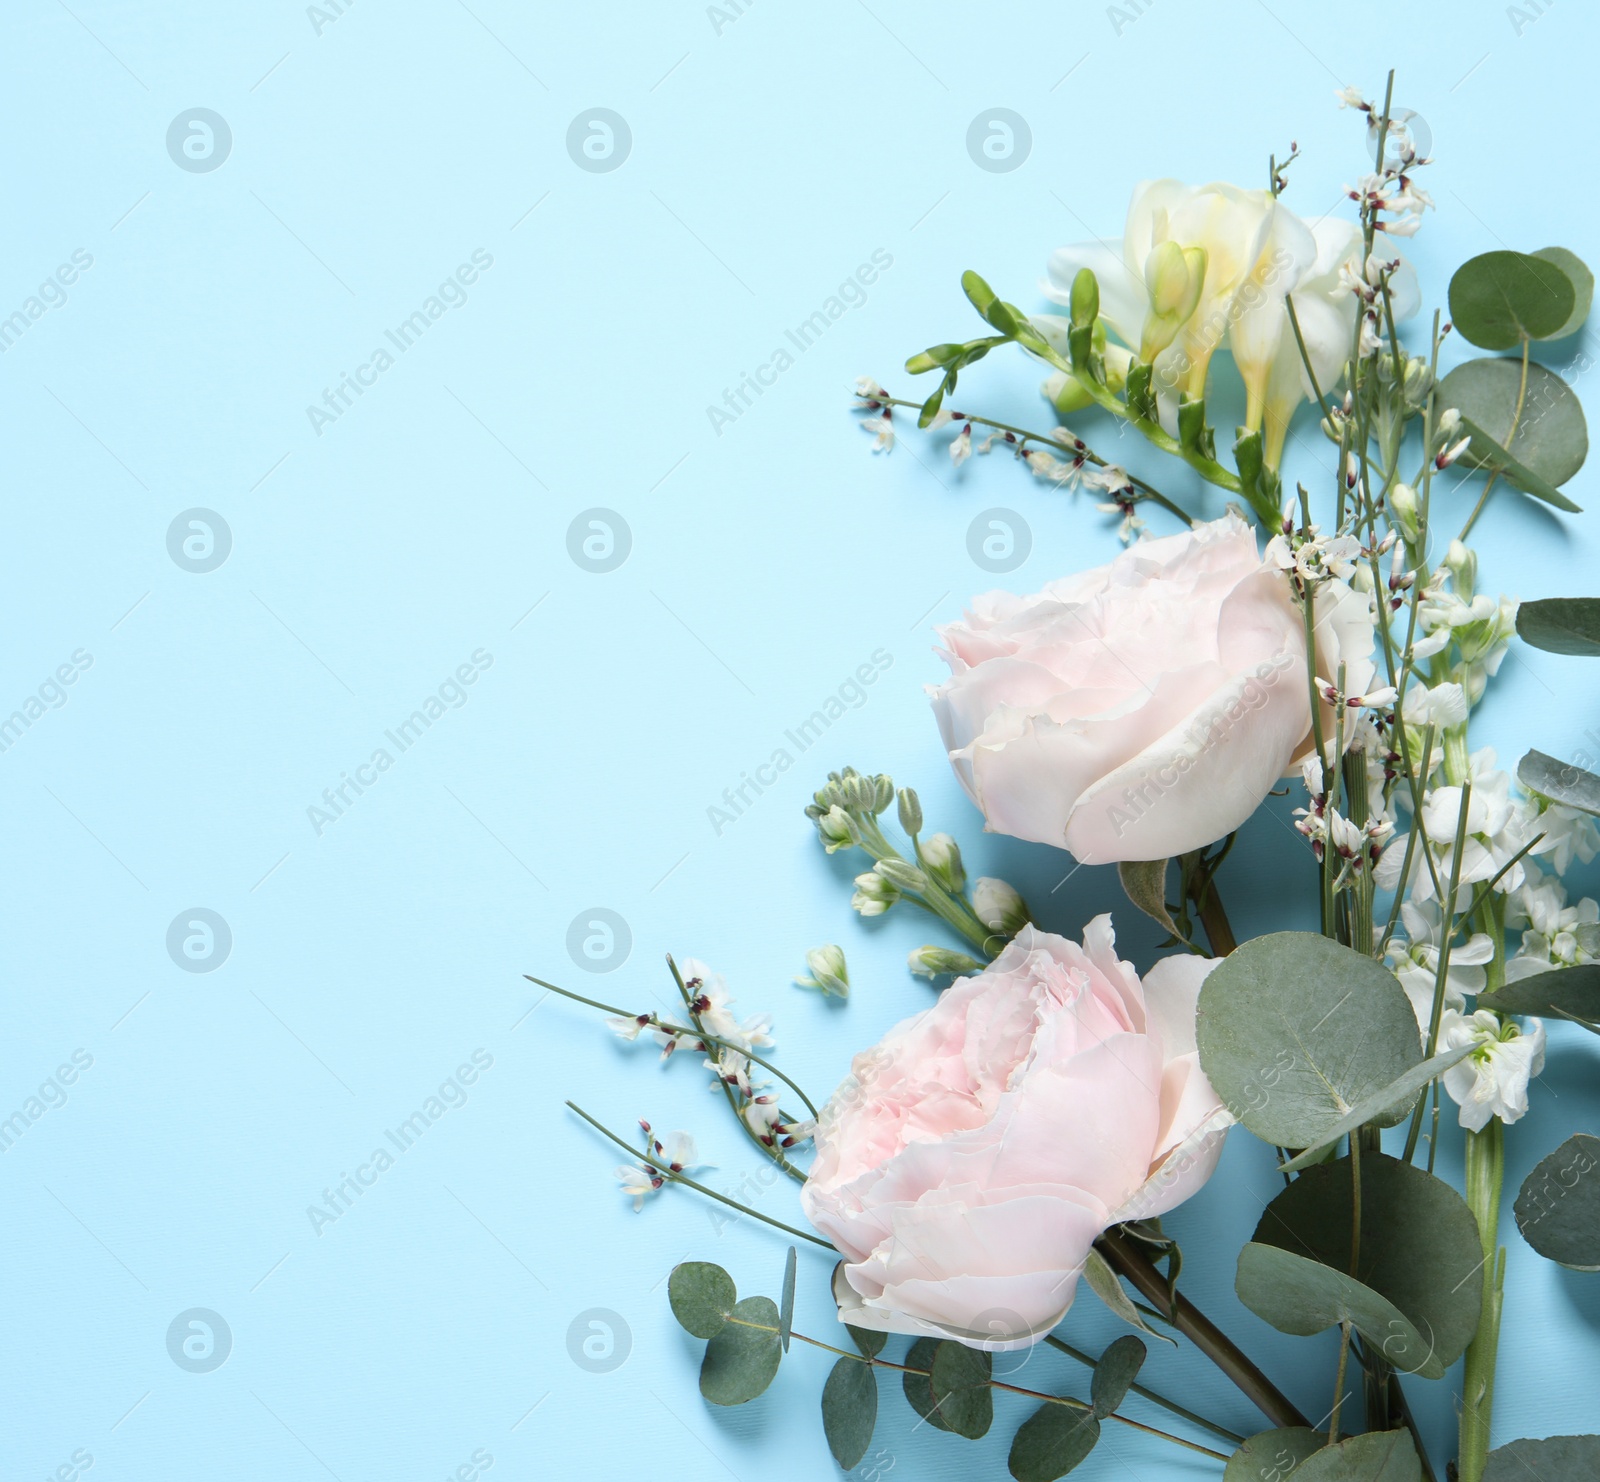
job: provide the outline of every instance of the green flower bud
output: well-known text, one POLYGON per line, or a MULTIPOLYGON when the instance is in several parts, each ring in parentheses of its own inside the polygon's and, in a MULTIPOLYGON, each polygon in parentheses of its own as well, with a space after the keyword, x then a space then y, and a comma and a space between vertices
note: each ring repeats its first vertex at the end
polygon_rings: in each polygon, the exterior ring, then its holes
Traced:
POLYGON ((856 877, 854 883, 856 888, 849 904, 863 917, 872 917, 884 914, 901 896, 897 887, 874 869, 856 877))
POLYGON ((1075 277, 1070 294, 1070 315, 1073 328, 1082 329, 1091 327, 1099 316, 1100 308, 1100 298, 1097 280, 1091 268, 1082 268, 1075 277))
POLYGON ((982 964, 965 954, 928 944, 909 953, 908 966, 912 974, 931 978, 942 975, 968 975, 982 971, 982 964))
POLYGON ((1388 503, 1403 537, 1409 545, 1415 545, 1419 537, 1419 507, 1416 494, 1408 484, 1398 482, 1389 490, 1388 503))
POLYGON ((906 833, 913 836, 921 832, 923 824, 923 815, 919 797, 913 788, 901 788, 898 795, 898 815, 901 826, 906 833))
POLYGON ((991 877, 981 877, 975 882, 972 894, 972 906, 979 920, 992 931, 1008 938, 1014 936, 1031 919, 1028 907, 1018 892, 1005 881, 991 877))
POLYGON ((1474 552, 1457 539, 1452 540, 1442 563, 1451 571, 1456 594, 1464 600, 1470 602, 1474 594, 1477 566, 1477 558, 1474 552))
POLYGON ((810 977, 794 979, 797 986, 817 989, 825 995, 849 998, 850 987, 844 952, 836 945, 829 944, 809 950, 805 955, 810 977))
POLYGON ((860 844, 859 827, 843 808, 835 805, 815 821, 827 854, 832 854, 841 849, 860 844))
POLYGON ((875 815, 884 812, 895 798, 895 787, 892 778, 886 774, 880 774, 873 780, 875 785, 875 793, 871 810, 875 815))
POLYGON ((901 859, 885 859, 877 862, 874 867, 876 872, 901 890, 922 893, 928 889, 928 877, 922 870, 901 859))
POLYGON ((965 887, 965 875, 959 847, 953 837, 944 833, 936 833, 920 844, 920 852, 923 865, 938 883, 950 892, 959 894, 965 887))

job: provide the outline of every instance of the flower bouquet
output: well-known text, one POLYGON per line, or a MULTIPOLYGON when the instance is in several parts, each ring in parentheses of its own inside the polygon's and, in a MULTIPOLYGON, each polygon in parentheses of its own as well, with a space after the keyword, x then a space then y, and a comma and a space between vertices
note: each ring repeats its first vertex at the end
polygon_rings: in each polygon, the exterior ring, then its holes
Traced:
MULTIPOLYGON (((1379 103, 1339 93, 1366 129, 1366 162, 1349 215, 1305 222, 1283 202, 1298 149, 1269 161, 1267 189, 1152 181, 1135 188, 1122 239, 1060 248, 1049 256, 1044 292, 1064 313, 1025 313, 969 271, 961 284, 985 331, 912 354, 906 372, 938 377, 931 394, 903 399, 867 378, 856 389, 864 426, 887 451, 907 414, 960 465, 975 453, 1007 450, 1039 481, 1096 491, 1127 546, 1107 567, 1064 575, 1033 595, 987 592, 940 633, 949 677, 928 691, 951 767, 990 830, 1066 850, 1083 867, 1115 866, 1130 904, 1166 932, 1165 955, 1138 966, 1120 957, 1110 917, 1095 916, 1074 940, 1039 929, 1020 893, 999 878, 968 879, 956 839, 927 829, 916 791, 849 767, 829 775, 806 811, 826 852, 867 856, 850 904, 864 917, 916 908, 938 919, 946 939, 911 953, 910 970, 947 987, 867 1051, 819 1106, 773 1060, 770 1016, 736 1017, 725 984, 698 961, 668 962, 681 1009, 644 1013, 587 999, 619 1036, 699 1061, 770 1177, 795 1180, 809 1230, 748 1209, 790 1245, 777 1297, 745 1294, 720 1265, 688 1259, 669 1274, 671 1311, 704 1348, 699 1388, 713 1405, 744 1405, 769 1389, 794 1341, 831 1352, 820 1421, 838 1466, 853 1470, 869 1451, 880 1404, 895 1391, 952 1447, 1004 1425, 1018 1482, 1050 1482, 1081 1464, 1109 1424, 1164 1436, 1228 1482, 1576 1481, 1600 1476, 1600 1436, 1516 1439, 1516 1418, 1492 1414, 1507 1259, 1600 1271, 1600 1139, 1580 1131, 1547 1155, 1513 1199, 1517 1233, 1500 1242, 1506 1143, 1543 1063, 1548 1022, 1600 1034, 1600 905, 1569 899, 1562 875, 1599 850, 1600 777, 1532 750, 1511 775, 1469 738, 1473 710, 1514 641, 1578 659, 1600 656, 1600 600, 1566 595, 1519 603, 1483 590, 1469 535, 1490 495, 1577 510, 1562 490, 1588 451, 1584 415, 1569 382, 1534 353, 1577 332, 1589 311, 1594 279, 1570 250, 1495 250, 1463 262, 1434 308, 1400 249, 1430 208, 1418 122, 1391 99, 1379 103), (1230 1134, 1264 1142, 1284 1181, 1237 1258, 1236 1292, 1246 1308, 1287 1335, 1338 1334, 1325 1412, 1307 1416, 1188 1296, 1164 1216, 1206 1184, 1230 1134), (1236 836, 1286 777, 1300 789, 1306 869, 1284 892, 1321 926, 1236 940, 1216 879, 1236 836), (1192 1343, 1256 1406, 1260 1428, 1242 1436, 1138 1381, 1150 1342, 1192 1343), (1041 362, 1048 431, 957 408, 960 378, 999 350, 1041 362), (1095 451, 1084 434, 1109 420, 1228 496, 1212 520, 1095 451), (837 1330, 793 1331, 798 1245, 830 1251, 837 1330), (1454 1456, 1428 1456, 1408 1395, 1453 1375, 1461 1418, 1454 1456), (993 1355, 1047 1344, 1087 1370, 1075 1393, 1017 1385, 993 1355), (1215 356, 1226 349, 1243 385, 1243 422, 1225 458, 1206 410, 1215 356), (1057 1331, 1084 1286, 1130 1329, 1095 1356, 1057 1331), (1329 473, 1287 490, 1282 467, 1292 439, 1329 473), (1476 503, 1456 530, 1438 498, 1447 472, 1452 490, 1476 478, 1476 503), (1442 1140, 1465 1137, 1462 1188, 1435 1171, 1442 1140), (1440 347, 1452 333, 1483 352, 1441 374, 1440 347), (1166 1429, 1123 1413, 1130 1394, 1168 1413, 1166 1429)), ((630 1156, 617 1177, 637 1208, 668 1187, 744 1208, 703 1181, 688 1133, 621 1135, 572 1108, 630 1156)), ((831 944, 808 953, 806 989, 848 997, 846 956, 831 944)))

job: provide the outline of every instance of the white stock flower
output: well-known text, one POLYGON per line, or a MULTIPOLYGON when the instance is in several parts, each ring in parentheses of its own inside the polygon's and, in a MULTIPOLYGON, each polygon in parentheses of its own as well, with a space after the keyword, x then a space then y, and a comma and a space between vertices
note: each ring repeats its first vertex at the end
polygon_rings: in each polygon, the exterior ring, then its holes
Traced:
POLYGON ((1439 1046, 1441 1052, 1476 1044, 1474 1051, 1443 1074, 1443 1086, 1460 1107, 1459 1120, 1462 1127, 1480 1132, 1494 1116, 1511 1125, 1528 1111, 1528 1084, 1544 1067, 1546 1033, 1542 1020, 1530 1018, 1523 1029, 1513 1022, 1502 1025, 1493 1013, 1483 1009, 1469 1016, 1448 1011, 1442 1021, 1439 1046))
POLYGON ((1589 897, 1569 906, 1566 889, 1558 878, 1541 876, 1536 865, 1529 868, 1530 879, 1508 899, 1508 924, 1526 923, 1520 951, 1506 963, 1506 981, 1514 981, 1555 969, 1576 966, 1600 959, 1600 904, 1589 897))
MULTIPOLYGON (((1415 1011, 1420 1029, 1425 1035, 1430 1025, 1440 957, 1440 916, 1437 904, 1419 906, 1409 901, 1401 907, 1406 939, 1392 938, 1389 947, 1390 962, 1415 1011)), ((1444 1009, 1459 1013, 1465 1006, 1465 995, 1483 992, 1487 979, 1484 966, 1494 958, 1492 938, 1483 933, 1474 933, 1466 943, 1452 948, 1444 986, 1444 1009)))
MULTIPOLYGON (((1511 862, 1528 838, 1527 814, 1511 801, 1509 775, 1495 767, 1496 755, 1492 748, 1483 748, 1470 756, 1472 789, 1468 803, 1464 788, 1453 784, 1432 788, 1425 794, 1421 814, 1422 838, 1427 841, 1441 883, 1446 883, 1455 868, 1455 841, 1466 801, 1465 836, 1459 868, 1459 884, 1465 888, 1499 876, 1494 889, 1509 894, 1523 883, 1526 868, 1521 861, 1511 862)), ((1433 876, 1417 850, 1414 854, 1409 886, 1413 900, 1421 904, 1436 898, 1433 876)), ((1399 888, 1403 851, 1397 848, 1386 851, 1376 873, 1377 884, 1386 889, 1399 888)))

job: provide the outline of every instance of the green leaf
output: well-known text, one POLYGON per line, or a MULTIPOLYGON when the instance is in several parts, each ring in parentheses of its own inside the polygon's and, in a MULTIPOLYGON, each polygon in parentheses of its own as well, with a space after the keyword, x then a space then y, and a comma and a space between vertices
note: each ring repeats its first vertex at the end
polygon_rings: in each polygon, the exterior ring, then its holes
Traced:
POLYGON ((1548 339, 1561 339, 1577 332, 1586 320, 1591 309, 1594 289, 1594 277, 1587 265, 1567 248, 1549 247, 1536 251, 1532 256, 1551 263, 1563 272, 1575 289, 1575 306, 1568 320, 1548 339))
POLYGON ((764 1392, 778 1372, 782 1355, 778 1337, 778 1309, 769 1297, 758 1296, 741 1299, 729 1314, 730 1320, 708 1344, 700 1373, 699 1386, 704 1397, 714 1404, 729 1406, 746 1403, 764 1392))
MULTIPOLYGON (((1220 962, 1207 978, 1199 1000, 1197 1039, 1202 1068, 1233 1114, 1251 1131, 1270 1144, 1295 1148, 1313 1146, 1354 1109, 1393 1084, 1423 1059, 1414 1010, 1393 974, 1371 958, 1314 933, 1282 932, 1249 940, 1220 962)), ((1373 1120, 1390 1126, 1404 1118, 1409 1105, 1390 1107, 1373 1120)))
POLYGON ((1420 1482, 1422 1470, 1413 1440, 1406 1430, 1396 1430, 1355 1436, 1308 1456, 1295 1474, 1295 1482, 1420 1482))
POLYGON ((1439 1379, 1448 1367, 1434 1359, 1427 1340, 1395 1306, 1359 1282, 1330 1267, 1272 1245, 1251 1242, 1239 1254, 1235 1288, 1244 1305, 1282 1332, 1308 1337, 1347 1320, 1377 1346, 1399 1371, 1439 1379))
POLYGON ((1136 360, 1129 368, 1126 383, 1126 399, 1130 417, 1138 421, 1156 423, 1160 419, 1157 399, 1152 388, 1153 366, 1136 360))
POLYGON ((1396 1369, 1436 1379, 1463 1352, 1476 1330, 1480 1312, 1482 1252, 1476 1222, 1464 1200, 1448 1184, 1416 1167, 1375 1151, 1362 1155, 1362 1236, 1356 1276, 1347 1276, 1352 1248, 1353 1176, 1349 1158, 1309 1169, 1273 1199, 1239 1260, 1237 1290, 1248 1307, 1281 1330, 1307 1336, 1348 1318, 1396 1369))
POLYGON ((1600 777, 1577 766, 1565 763, 1533 749, 1518 764, 1518 778, 1526 788, 1560 804, 1593 814, 1600 814, 1600 777))
POLYGON ((1497 250, 1467 260, 1452 277, 1448 294, 1451 319, 1456 329, 1471 343, 1487 350, 1507 350, 1518 346, 1524 337, 1538 341, 1560 333, 1576 306, 1576 289, 1563 270, 1528 254, 1497 250))
POLYGON ((1514 1206, 1518 1226, 1527 1242, 1545 1258, 1572 1269, 1589 1272, 1600 1271, 1600 1138, 1587 1134, 1576 1134, 1540 1162, 1524 1181, 1514 1206))
POLYGON ((859 1350, 867 1357, 876 1357, 887 1343, 888 1333, 860 1328, 849 1324, 845 1324, 848 1332, 859 1350))
POLYGON ((988 1430, 993 1420, 993 1396, 989 1384, 992 1360, 989 1353, 947 1339, 936 1344, 931 1367, 931 1391, 940 1416, 949 1430, 970 1439, 980 1439, 988 1430))
POLYGON ((1215 460, 1215 447, 1214 432, 1206 423, 1206 404, 1204 398, 1192 399, 1180 392, 1178 415, 1179 437, 1181 446, 1187 451, 1209 459, 1215 460))
POLYGON ((1017 1482, 1053 1482, 1071 1471, 1091 1453, 1100 1436, 1100 1424, 1092 1412, 1046 1402, 1023 1423, 1014 1437, 1008 1456, 1008 1469, 1017 1482))
POLYGON ((1569 968, 1557 968, 1508 983, 1494 993, 1480 996, 1476 1006, 1514 1015, 1534 1014, 1543 1017, 1562 1017, 1568 1015, 1591 1022, 1600 1022, 1600 963, 1582 963, 1569 968))
POLYGON ((787 1253, 780 1308, 779 1337, 783 1351, 787 1353, 790 1346, 793 1318, 797 1265, 797 1248, 791 1245, 787 1253))
POLYGON ((1473 438, 1463 458, 1472 466, 1499 468, 1510 482, 1532 495, 1563 509, 1577 508, 1559 489, 1582 467, 1588 452, 1587 424, 1580 400, 1558 373, 1531 362, 1520 415, 1513 430, 1521 381, 1521 360, 1480 358, 1456 367, 1439 383, 1440 406, 1455 408, 1461 414, 1463 429, 1473 438))
POLYGON ((930 1337, 916 1339, 908 1351, 905 1360, 905 1371, 902 1376, 903 1390, 908 1402, 920 1417, 941 1430, 951 1430, 935 1405, 931 1381, 931 1370, 935 1353, 941 1341, 930 1337))
POLYGON ((1165 881, 1169 859, 1147 862, 1127 861, 1118 863, 1118 876, 1126 895, 1135 906, 1174 936, 1179 934, 1165 902, 1165 881))
POLYGON ((713 1339, 721 1332, 737 1301, 736 1285, 732 1277, 719 1265, 691 1260, 675 1266, 669 1277, 669 1301, 674 1315, 684 1329, 697 1338, 713 1339))
POLYGON ((1326 1445, 1326 1434, 1302 1427, 1269 1430, 1248 1438, 1231 1457, 1224 1473, 1223 1482, 1286 1482, 1301 1462, 1326 1445))
POLYGON ((1422 1089, 1477 1048, 1476 1044, 1469 1044, 1437 1055, 1413 1067, 1387 1087, 1369 1097, 1324 1132, 1317 1146, 1309 1147, 1278 1167, 1282 1173, 1296 1172, 1319 1161, 1331 1146, 1366 1123, 1383 1117, 1389 1109, 1399 1105, 1411 1106, 1422 1089))
POLYGON ((1090 1397, 1092 1409, 1097 1419, 1105 1419, 1119 1407, 1136 1378, 1147 1355, 1146 1347, 1136 1336, 1125 1335, 1116 1339, 1103 1352, 1092 1373, 1090 1397))
POLYGON ((843 1356, 833 1366, 822 1392, 821 1407, 825 1434, 831 1451, 839 1467, 847 1473, 860 1462, 870 1444, 876 1421, 878 1406, 878 1385, 873 1365, 843 1356))
POLYGON ((1549 598, 1524 602, 1518 607, 1517 634, 1533 646, 1557 654, 1586 657, 1600 656, 1600 598, 1549 598))
POLYGON ((1489 1453, 1482 1482, 1592 1482, 1600 1473, 1600 1435, 1576 1435, 1514 1441, 1489 1453))
POLYGON ((1177 1346, 1176 1340, 1149 1327, 1135 1304, 1122 1286, 1116 1274, 1099 1252, 1091 1248, 1083 1272, 1084 1278, 1095 1295, 1115 1314, 1130 1325, 1151 1336, 1177 1346))
POLYGON ((946 382, 935 389, 920 408, 918 418, 918 427, 924 429, 928 427, 941 406, 946 391, 946 382))

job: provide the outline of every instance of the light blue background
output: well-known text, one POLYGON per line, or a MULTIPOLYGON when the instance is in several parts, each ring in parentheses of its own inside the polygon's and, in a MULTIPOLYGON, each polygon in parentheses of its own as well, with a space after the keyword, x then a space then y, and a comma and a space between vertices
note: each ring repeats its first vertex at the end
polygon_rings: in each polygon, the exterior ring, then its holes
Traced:
MULTIPOLYGON (((1331 94, 1399 67, 1398 97, 1432 125, 1438 210, 1411 247, 1433 306, 1455 261, 1499 245, 1600 251, 1589 175, 1596 17, 1580 6, 1342 4, 1072 5, 755 4, 718 23, 700 5, 518 6, 502 0, 361 0, 320 30, 302 7, 22 0, 6 9, 1 319, 79 248, 94 266, 0 358, 6 412, 0 713, 18 706, 80 648, 94 663, 0 760, 3 817, 1 1118, 81 1048, 94 1064, 3 1156, 0 1471, 31 1480, 87 1450, 95 1478, 441 1479, 485 1449, 498 1476, 808 1478, 833 1475, 816 1410, 827 1357, 798 1346, 766 1397, 734 1413, 708 1409, 694 1387, 699 1348, 669 1317, 663 1279, 686 1256, 723 1262, 747 1292, 778 1290, 785 1242, 670 1191, 635 1217, 613 1186, 614 1153, 562 1109, 570 1096, 616 1126, 694 1127, 719 1188, 757 1168, 698 1069, 617 1045, 588 1013, 532 989, 526 971, 644 1009, 669 1001, 661 954, 700 955, 730 976, 741 1010, 775 1012, 782 1063, 821 1099, 855 1051, 930 998, 903 955, 936 934, 903 913, 865 926, 847 912, 845 860, 825 861, 799 810, 826 769, 850 762, 920 786, 931 821, 961 835, 973 870, 1011 877, 1054 929, 1115 907, 1125 952, 1147 965, 1155 936, 1120 903, 1112 873, 981 834, 946 769, 920 687, 940 674, 928 630, 993 581, 967 557, 968 524, 993 505, 1020 512, 1035 540, 1019 588, 1112 555, 1112 522, 995 455, 952 475, 939 446, 912 434, 886 459, 850 424, 848 387, 864 371, 905 389, 904 355, 974 328, 956 279, 970 265, 1025 303, 1052 245, 1118 230, 1132 182, 1149 174, 1264 182, 1267 152, 1301 141, 1290 202, 1314 217, 1362 170, 1363 133, 1331 94), (880 647, 894 664, 817 748, 718 837, 706 810, 880 647), (494 662, 421 742, 319 837, 306 810, 479 648, 494 662), (305 411, 480 248, 494 261, 457 307, 320 436, 305 411), (478 1048, 494 1065, 351 1210, 316 1234, 306 1211, 478 1048), (879 248, 893 266, 737 423, 714 432, 706 411, 879 248), (578 972, 564 945, 570 921, 599 904, 630 923, 632 956, 611 975, 578 972), (964 149, 968 123, 998 105, 1030 121, 1032 154, 1014 173, 980 172, 964 149), (621 512, 634 542, 620 570, 595 576, 568 558, 568 523, 593 505, 621 512), (615 173, 584 173, 566 153, 568 123, 598 105, 628 120, 633 152, 615 173), (198 905, 228 921, 234 944, 218 971, 182 973, 164 948, 169 922, 198 905), (180 171, 164 146, 173 117, 201 105, 232 126, 232 155, 212 173, 180 171), (234 1346, 214 1373, 187 1373, 167 1356, 168 1324, 193 1306, 223 1314, 234 1346), (233 534, 227 563, 199 576, 168 557, 168 524, 195 505, 220 512, 233 534), (632 1346, 621 1368, 596 1375, 569 1358, 568 1325, 590 1307, 620 1315, 632 1346), (857 991, 845 1008, 790 988, 808 946, 846 945, 857 991)), ((1524 1249, 1507 1220, 1511 1259, 1498 1417, 1503 1438, 1593 1427, 1600 1280, 1558 1272, 1524 1249)), ((1189 1290, 1317 1417, 1327 1411, 1331 1345, 1281 1339, 1232 1298, 1232 1259, 1274 1186, 1265 1149, 1238 1136, 1212 1186, 1175 1217, 1189 1290)), ((1525 595, 1592 590, 1598 485, 1587 470, 1572 489, 1592 513, 1562 522, 1500 493, 1480 527, 1486 584, 1525 595)), ((1588 670, 1519 652, 1479 728, 1512 759, 1530 744, 1570 756, 1600 718, 1588 670)), ((1223 881, 1241 934, 1275 927, 1310 901, 1311 873, 1283 803, 1249 827, 1223 881)), ((886 1381, 874 1475, 999 1476, 1020 1400, 976 1446, 920 1428, 886 1381)), ((1594 1047, 1557 1028, 1533 1114, 1514 1131, 1508 1187, 1572 1129, 1596 1125, 1594 1047)), ((1153 1352, 1146 1379, 1242 1430, 1256 1417, 1193 1352, 1153 1352)), ((1214 1464, 1113 1431, 1083 1477, 1217 1475, 1214 1464)), ((1000 357, 970 373, 961 400, 1038 425, 1037 369, 1000 357)), ((801 1252, 800 1329, 833 1337, 821 1253, 801 1252)), ((1452 1423, 1452 1377, 1410 1389, 1442 1456, 1452 1423)), ((1096 1350, 1116 1328, 1088 1301, 1065 1331, 1096 1350)), ((1083 1388, 1073 1365, 1045 1354, 1021 1382, 1083 1388)), ((1115 451, 1187 498, 1189 479, 1121 444, 1115 451)), ((1307 426, 1293 465, 1310 480, 1329 455, 1307 426)), ((757 1192, 762 1210, 796 1219, 789 1188, 757 1192)))

